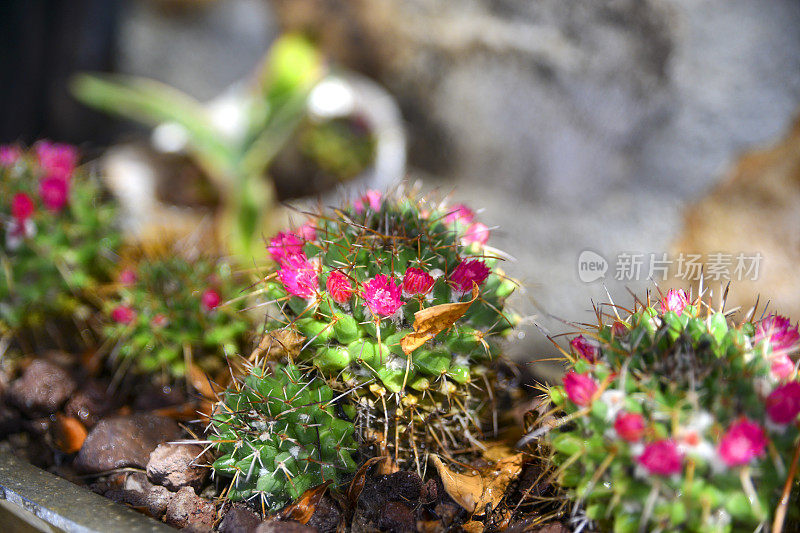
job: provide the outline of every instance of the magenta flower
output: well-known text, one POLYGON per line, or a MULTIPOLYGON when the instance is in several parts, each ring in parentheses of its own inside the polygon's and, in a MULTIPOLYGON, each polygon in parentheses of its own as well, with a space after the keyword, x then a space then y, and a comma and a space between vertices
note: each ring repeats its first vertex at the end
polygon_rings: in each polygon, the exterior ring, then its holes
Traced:
POLYGON ((308 222, 299 227, 297 232, 300 237, 306 241, 314 241, 316 238, 316 227, 310 222, 308 222))
POLYGON ((643 436, 645 428, 645 422, 643 416, 637 413, 620 412, 615 419, 614 428, 618 436, 622 439, 628 442, 638 442, 643 436))
POLYGON ((773 390, 766 400, 765 405, 767 414, 773 422, 784 425, 793 422, 800 413, 800 382, 792 381, 779 386, 773 390))
POLYGON ((568 398, 574 403, 579 406, 587 406, 591 404, 598 389, 596 382, 589 376, 571 371, 563 377, 563 384, 568 398))
POLYGON ((421 269, 413 267, 408 267, 403 278, 402 286, 404 295, 410 296, 419 295, 425 295, 430 292, 435 282, 434 278, 421 269))
POLYGON ((615 321, 612 327, 612 332, 614 337, 621 337, 627 334, 628 330, 627 325, 619 321, 615 321))
POLYGON ((150 322, 151 327, 156 328, 161 328, 167 325, 168 321, 167 317, 163 314, 159 313, 152 318, 150 322))
POLYGON ((58 177, 51 176, 42 179, 39 185, 39 195, 45 207, 52 212, 58 212, 67 204, 69 197, 69 185, 66 179, 58 177))
POLYGON ((119 274, 117 278, 118 283, 127 286, 133 285, 139 279, 134 269, 123 269, 119 274))
POLYGON ((7 167, 14 165, 20 158, 22 154, 18 146, 14 145, 2 145, 0 148, 0 166, 7 167))
POLYGON ((318 292, 318 276, 314 265, 307 260, 304 255, 288 255, 281 263, 282 266, 278 273, 279 278, 288 292, 293 295, 307 299, 312 297, 318 292))
POLYGON ((268 251, 269 253, 276 262, 280 263, 291 256, 302 256, 305 260, 305 255, 302 248, 304 243, 297 235, 286 232, 280 232, 269 241, 268 251))
POLYGON ((363 284, 362 295, 369 309, 374 315, 381 316, 392 316, 403 304, 401 297, 401 287, 393 280, 384 275, 379 275, 363 284))
POLYGON ((463 293, 471 291, 473 286, 473 282, 482 285, 490 273, 490 269, 483 261, 476 259, 463 261, 453 270, 450 276, 450 283, 453 284, 456 291, 463 293))
POLYGON ((112 310, 111 315, 111 319, 115 322, 121 324, 128 324, 132 322, 136 317, 136 313, 131 307, 124 305, 119 305, 112 310))
POLYGON ((647 470, 651 474, 666 476, 679 473, 682 468, 682 457, 675 442, 671 440, 662 440, 647 445, 641 455, 637 458, 637 462, 647 470))
POLYGON ((679 316, 689 303, 689 295, 682 289, 669 289, 665 297, 661 301, 661 312, 665 313, 669 311, 675 312, 679 316))
POLYGON ((34 204, 30 197, 24 193, 17 193, 12 197, 11 212, 13 217, 17 220, 19 224, 23 224, 34 214, 34 204))
POLYGON ((35 145, 35 151, 39 165, 44 169, 46 177, 60 179, 68 183, 77 165, 78 159, 78 154, 77 150, 74 146, 46 141, 41 141, 35 145))
POLYGON ((221 297, 217 291, 213 289, 207 289, 202 293, 201 298, 201 302, 203 307, 206 311, 210 311, 218 307, 221 301, 221 297))
POLYGON ((597 361, 598 351, 596 345, 587 339, 583 335, 579 335, 570 341, 570 345, 576 354, 583 358, 591 363, 595 363, 597 361))
POLYGON ((791 358, 785 354, 778 354, 771 359, 771 376, 780 381, 788 379, 794 374, 795 366, 791 358))
POLYGON ((748 463, 754 458, 763 455, 767 442, 767 437, 764 430, 756 423, 745 418, 741 418, 731 425, 720 441, 718 449, 722 461, 730 467, 743 465, 748 463))
POLYGON ((479 222, 470 225, 462 237, 461 242, 466 246, 477 244, 480 246, 484 246, 488 242, 490 234, 489 228, 485 225, 479 222))
POLYGON ((382 193, 376 190, 368 190, 363 196, 354 202, 354 207, 357 213, 361 214, 368 208, 374 211, 379 211, 381 207, 382 193))
POLYGON ((353 286, 350 279, 344 274, 338 271, 332 271, 329 275, 326 284, 327 291, 335 302, 342 304, 349 302, 351 296, 354 292, 353 286))
POLYGON ((769 342, 772 349, 773 354, 784 354, 796 350, 800 344, 800 333, 797 324, 793 326, 788 318, 778 315, 771 315, 758 323, 755 334, 755 344, 765 341, 769 342))
POLYGON ((450 208, 444 218, 445 223, 450 224, 458 223, 465 226, 471 224, 474 219, 474 213, 470 208, 463 204, 457 204, 450 208))

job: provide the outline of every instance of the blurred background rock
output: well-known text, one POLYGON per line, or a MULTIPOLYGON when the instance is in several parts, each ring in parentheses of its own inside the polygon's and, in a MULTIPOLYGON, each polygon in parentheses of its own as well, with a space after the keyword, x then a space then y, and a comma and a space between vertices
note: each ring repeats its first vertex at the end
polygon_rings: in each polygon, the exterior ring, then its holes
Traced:
MULTIPOLYGON (((630 305, 629 288, 635 291, 654 287, 644 272, 638 280, 614 280, 614 259, 620 252, 655 254, 682 251, 681 247, 733 253, 763 251, 762 280, 742 286, 738 302, 747 303, 755 293, 780 293, 777 310, 797 312, 795 255, 798 251, 796 216, 800 194, 762 194, 759 209, 788 217, 754 232, 748 218, 737 216, 743 205, 751 207, 748 217, 759 219, 746 184, 767 180, 752 159, 741 159, 748 171, 736 170, 741 155, 782 143, 800 104, 800 4, 795 0, 207 0, 53 1, 13 0, 0 5, 2 32, 2 142, 46 136, 99 147, 144 133, 90 112, 68 99, 63 84, 69 73, 82 70, 111 70, 156 78, 206 101, 250 74, 281 29, 305 30, 335 62, 379 80, 400 102, 409 137, 410 177, 480 208, 486 223, 497 228, 492 243, 518 259, 506 269, 529 287, 517 305, 554 333, 571 329, 549 315, 588 321, 592 302, 607 301, 606 288, 617 303, 630 305), (694 210, 694 227, 704 221, 703 197, 728 176, 738 176, 728 188, 739 200, 734 201, 715 191, 712 201, 720 215, 721 236, 690 240, 683 232, 685 210, 694 210), (578 276, 578 255, 588 248, 610 261, 604 282, 582 283, 578 276), (792 233, 782 248, 780 234, 792 233)), ((530 327, 512 349, 513 356, 527 361, 553 352, 546 341, 530 327)), ((783 167, 784 181, 796 190, 799 166, 788 164, 783 167)), ((798 147, 786 141, 778 156, 797 157, 798 147)))

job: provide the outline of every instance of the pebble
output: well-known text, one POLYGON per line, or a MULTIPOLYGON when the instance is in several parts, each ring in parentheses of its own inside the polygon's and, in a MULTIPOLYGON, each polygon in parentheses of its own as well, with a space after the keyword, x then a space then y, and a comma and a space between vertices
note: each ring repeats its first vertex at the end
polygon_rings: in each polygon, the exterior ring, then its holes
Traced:
POLYGON ((215 506, 212 502, 199 497, 195 493, 191 487, 182 487, 171 499, 167 507, 166 512, 165 521, 172 526, 179 528, 189 528, 193 531, 211 531, 215 520, 216 514, 215 506))
POLYGON ((6 393, 6 398, 9 403, 16 406, 30 416, 46 416, 56 412, 69 398, 78 386, 75 380, 62 368, 48 361, 37 359, 28 366, 20 377, 11 383, 6 393))
POLYGON ((177 491, 183 487, 189 486, 197 490, 202 486, 209 474, 210 468, 197 466, 196 461, 203 451, 200 445, 163 443, 157 446, 150 455, 146 468, 148 477, 153 483, 164 486, 171 491, 177 491))

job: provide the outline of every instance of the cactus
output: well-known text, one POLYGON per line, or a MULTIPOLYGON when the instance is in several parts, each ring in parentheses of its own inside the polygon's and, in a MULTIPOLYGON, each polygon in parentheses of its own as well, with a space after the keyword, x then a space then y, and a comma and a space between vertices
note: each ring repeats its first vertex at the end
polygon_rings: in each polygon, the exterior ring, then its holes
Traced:
POLYGON ((253 329, 253 323, 244 311, 245 302, 242 296, 248 287, 233 273, 227 261, 211 257, 188 257, 180 250, 169 254, 153 254, 132 262, 118 273, 116 281, 110 288, 111 296, 105 303, 103 318, 103 334, 113 345, 112 354, 122 366, 129 365, 142 374, 161 371, 167 380, 185 376, 188 362, 211 374, 224 367, 226 354, 239 354, 246 348, 247 336, 253 329))
POLYGON ((211 466, 215 475, 233 479, 226 494, 231 501, 248 500, 261 503, 263 509, 276 510, 308 489, 328 481, 337 484, 342 475, 353 471, 357 468, 350 454, 355 450, 353 424, 336 416, 332 389, 321 378, 304 376, 294 365, 276 365, 272 373, 258 366, 251 367, 243 379, 223 393, 222 398, 214 407, 210 425, 210 441, 221 455, 211 466))
POLYGON ((100 283, 108 281, 113 265, 114 253, 121 241, 121 235, 115 228, 116 207, 105 201, 97 183, 77 169, 78 153, 74 147, 42 141, 26 151, 14 146, 0 147, 0 249, 0 336, 18 333, 22 330, 40 328, 49 320, 70 317, 84 319, 90 315, 89 294, 100 283))
POLYGON ((269 251, 280 267, 267 278, 267 294, 280 305, 281 323, 307 339, 295 359, 312 364, 329 379, 334 390, 348 393, 358 407, 356 422, 358 436, 392 448, 397 462, 419 461, 428 450, 452 452, 474 443, 491 395, 487 364, 499 356, 498 339, 509 332, 519 318, 503 308, 506 299, 517 285, 495 267, 500 255, 484 246, 489 232, 485 225, 473 222, 473 213, 463 206, 434 205, 399 193, 386 198, 372 190, 349 207, 313 218, 296 233, 282 233, 270 240, 269 251), (477 286, 479 295, 455 324, 444 323, 427 342, 407 354, 401 341, 413 332, 415 313, 442 305, 472 301, 472 287, 477 286))
POLYGON ((800 381, 790 355, 797 351, 800 335, 787 319, 775 315, 738 323, 721 310, 715 310, 708 299, 690 298, 683 290, 669 290, 660 302, 638 302, 632 313, 615 309, 613 316, 598 312, 598 328, 585 331, 570 341, 569 366, 562 385, 549 388, 549 395, 557 411, 564 415, 546 435, 546 447, 551 450, 559 479, 589 519, 597 521, 603 530, 716 532, 767 529, 787 477, 788 462, 797 443, 798 429, 795 423, 800 409, 800 381))

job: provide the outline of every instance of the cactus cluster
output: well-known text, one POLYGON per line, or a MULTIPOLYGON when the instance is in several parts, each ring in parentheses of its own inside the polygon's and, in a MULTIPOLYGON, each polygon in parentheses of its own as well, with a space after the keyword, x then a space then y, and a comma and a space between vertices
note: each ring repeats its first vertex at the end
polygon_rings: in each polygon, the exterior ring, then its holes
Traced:
POLYGON ((226 495, 233 501, 248 500, 261 505, 263 509, 276 510, 308 489, 328 481, 336 484, 342 475, 356 470, 356 465, 350 455, 355 449, 353 424, 337 416, 332 391, 323 379, 306 375, 293 365, 275 365, 272 371, 258 366, 250 368, 244 378, 226 391, 214 408, 210 424, 210 441, 221 455, 211 466, 216 475, 232 479, 226 495))
POLYGON ((103 328, 103 333, 112 347, 112 355, 123 366, 141 373, 161 373, 167 380, 184 376, 189 363, 212 375, 225 366, 225 356, 240 354, 245 350, 248 336, 253 334, 254 323, 244 310, 246 304, 244 296, 248 287, 233 271, 230 264, 219 258, 178 253, 174 252, 167 254, 161 253, 143 256, 119 271, 110 289, 111 295, 105 302, 103 328))
POLYGON ((689 531, 706 532, 751 531, 766 527, 781 495, 798 435, 797 417, 800 412, 800 383, 792 356, 800 343, 797 327, 782 317, 773 315, 738 322, 700 297, 693 299, 681 290, 670 290, 657 302, 638 302, 632 313, 614 308, 614 314, 598 313, 598 328, 586 331, 570 340, 570 368, 561 385, 549 389, 550 397, 561 417, 545 439, 556 463, 559 481, 569 488, 580 509, 606 531, 689 531))
POLYGON ((313 217, 295 233, 280 233, 270 241, 269 252, 280 268, 267 277, 267 292, 280 309, 275 325, 292 330, 306 339, 292 359, 316 366, 336 391, 344 392, 357 407, 356 426, 359 437, 392 448, 397 462, 420 461, 428 450, 453 451, 474 443, 481 427, 481 416, 491 397, 487 364, 499 356, 498 340, 518 322, 518 317, 504 308, 505 302, 516 286, 496 265, 500 254, 486 247, 489 228, 473 221, 474 214, 466 207, 430 203, 399 192, 386 197, 371 190, 349 207, 313 217), (404 350, 401 341, 414 331, 415 313, 428 310, 435 315, 438 306, 473 300, 473 286, 479 293, 456 323, 443 323, 423 345, 404 350))
POLYGON ((47 320, 72 317, 86 319, 90 313, 87 303, 97 285, 108 280, 114 264, 116 250, 121 242, 121 235, 115 228, 116 209, 112 203, 104 201, 99 185, 92 178, 77 170, 78 152, 74 147, 42 141, 27 151, 15 146, 0 146, 0 280, 0 336, 43 326, 47 320))

